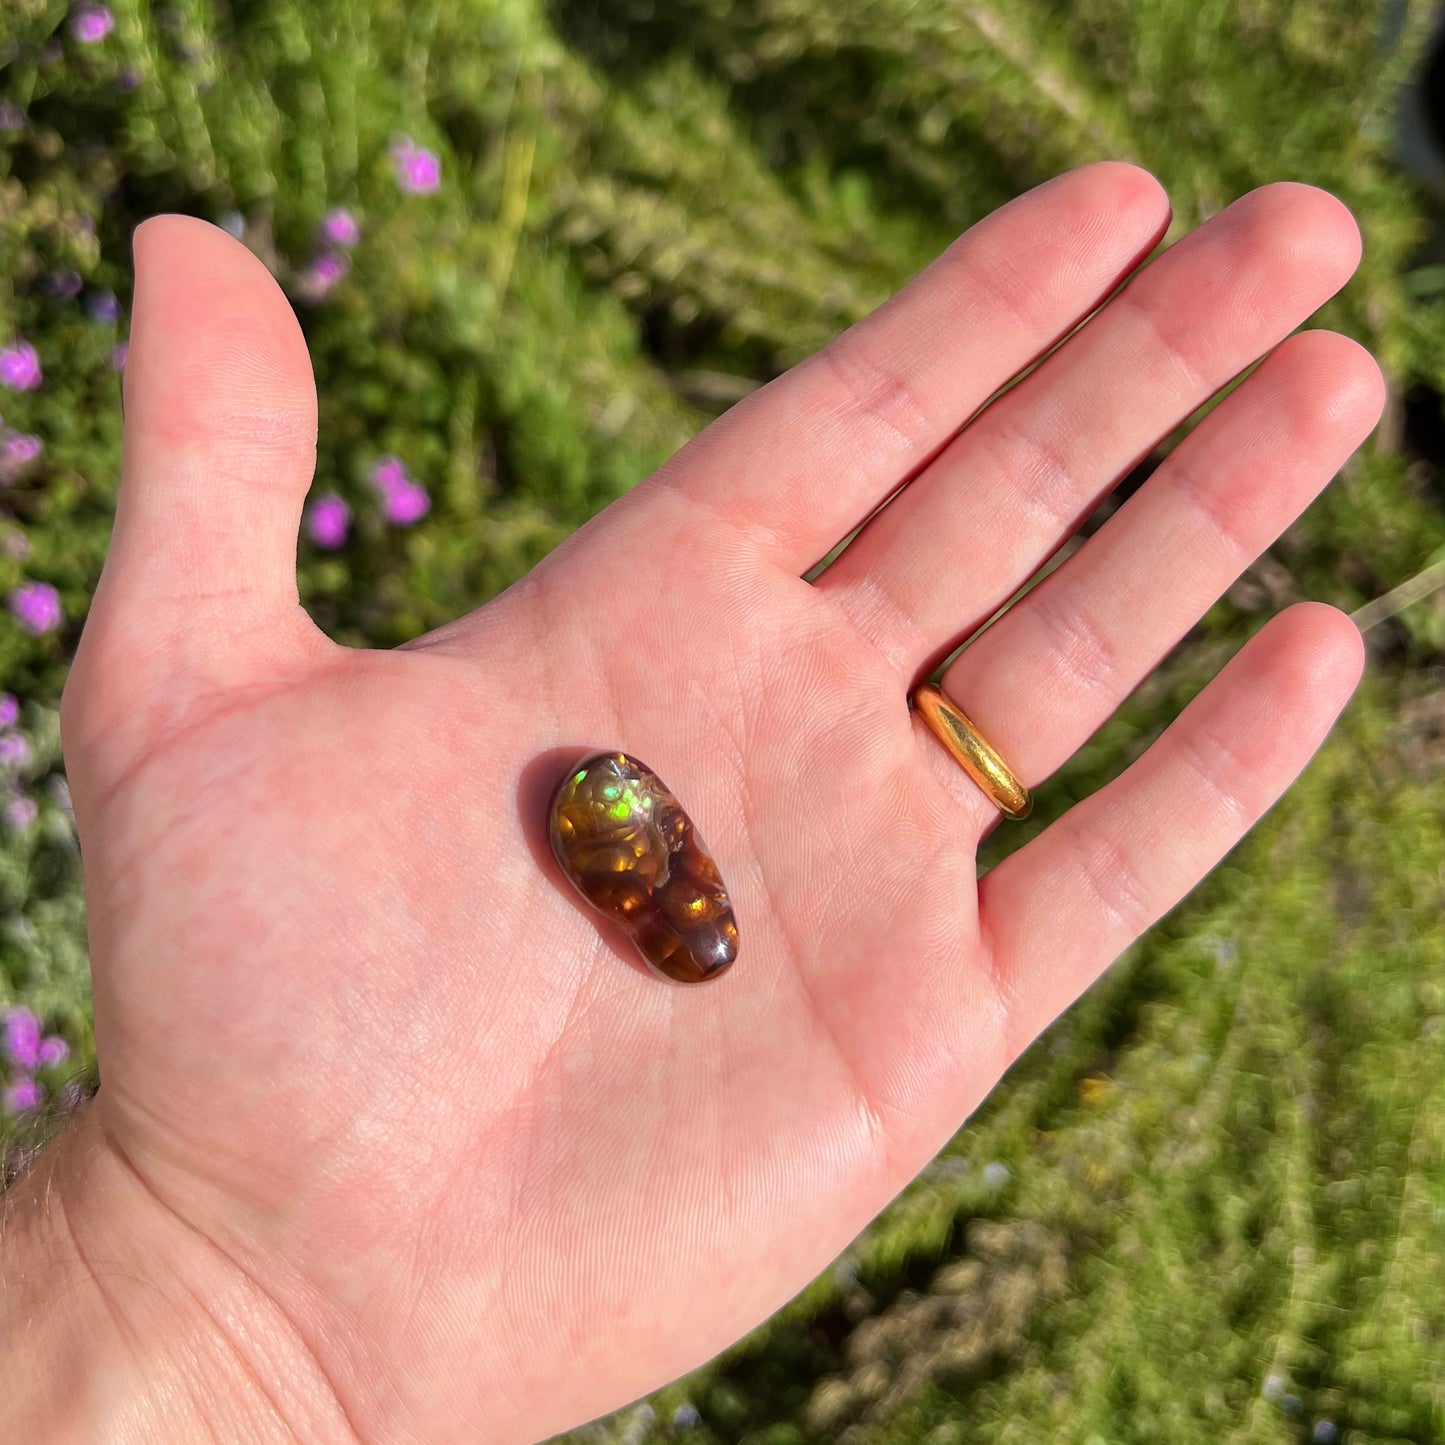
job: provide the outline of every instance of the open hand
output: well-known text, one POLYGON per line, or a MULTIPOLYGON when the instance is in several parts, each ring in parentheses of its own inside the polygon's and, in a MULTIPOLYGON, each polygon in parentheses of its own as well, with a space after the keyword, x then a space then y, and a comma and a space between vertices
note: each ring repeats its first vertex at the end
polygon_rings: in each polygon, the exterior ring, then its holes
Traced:
MULTIPOLYGON (((1362 645, 1346 617, 1306 604, 1273 620, 1135 765, 979 880, 975 849, 998 815, 907 708, 909 688, 1035 573, 1126 469, 1342 286, 1358 261, 1358 231, 1340 203, 1306 186, 1277 185, 1247 196, 1162 255, 1052 356, 964 427, 985 402, 1102 302, 1160 239, 1169 213, 1158 183, 1127 164, 1072 171, 987 218, 877 313, 731 411, 494 602, 397 652, 346 650, 323 637, 297 603, 294 545, 313 466, 315 397, 304 343, 285 299, 259 262, 222 232, 192 219, 161 217, 140 229, 122 491, 113 543, 63 705, 63 730, 86 866, 102 1088, 77 1131, 89 1141, 72 1211, 118 1316, 203 1300, 235 1370, 229 1390, 273 1430, 376 1441, 529 1441, 606 1411, 703 1361, 798 1291, 930 1159, 1039 1031, 1226 852, 1304 766, 1357 681, 1362 645), (571 761, 620 748, 653 766, 697 822, 730 888, 742 946, 718 983, 686 988, 653 978, 565 885, 546 847, 546 798, 571 761), (814 584, 802 577, 906 480, 908 484, 814 584), (114 1220, 122 1206, 145 1218, 124 1234, 164 1243, 133 1259, 114 1220), (110 1222, 88 1216, 85 1194, 107 1193, 110 1222)), ((951 665, 943 684, 1031 787, 1060 766, 1341 466, 1379 416, 1383 383, 1368 353, 1318 331, 1281 344, 1096 534, 951 665)))

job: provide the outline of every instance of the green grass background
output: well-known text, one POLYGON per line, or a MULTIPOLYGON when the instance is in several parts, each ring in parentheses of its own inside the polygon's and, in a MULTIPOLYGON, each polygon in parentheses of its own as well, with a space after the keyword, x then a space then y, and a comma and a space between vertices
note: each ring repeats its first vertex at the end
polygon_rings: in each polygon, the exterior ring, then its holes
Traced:
MULTIPOLYGON (((1377 0, 801 0, 119 0, 114 34, 92 47, 71 38, 61 3, 8 0, 0 14, 0 97, 27 113, 23 129, 0 133, 0 340, 33 340, 47 370, 41 390, 0 397, 6 424, 45 439, 45 463, 0 496, 0 541, 25 532, 31 557, 0 556, 0 593, 32 577, 58 586, 70 621, 40 640, 0 616, 0 683, 23 698, 41 822, 0 839, 0 999, 27 1000, 88 1060, 90 1037, 79 863, 61 795, 55 705, 105 549, 117 476, 121 413, 109 349, 121 335, 45 284, 66 269, 128 302, 130 229, 161 208, 246 219, 246 239, 293 289, 329 205, 352 207, 364 229, 352 272, 322 304, 299 305, 322 396, 318 483, 351 499, 359 526, 339 555, 300 547, 302 596, 328 630, 348 643, 393 644, 488 598, 727 405, 870 309, 971 222, 1061 167, 1109 155, 1142 161, 1169 187, 1178 236, 1257 183, 1285 176, 1331 187, 1357 211, 1367 242, 1359 278, 1318 318, 1374 348, 1392 379, 1392 406, 1374 441, 1044 795, 1035 828, 1123 766, 1269 613, 1298 596, 1358 608, 1445 555, 1441 483, 1427 442, 1445 385, 1445 274, 1429 260, 1429 206, 1394 162, 1397 100, 1429 28, 1428 5, 1377 0), (398 453, 434 495, 432 515, 405 532, 381 525, 364 479, 380 453, 398 453), (401 133, 441 155, 443 189, 427 198, 397 192, 387 146, 401 133)), ((717 1363, 574 1439, 735 1442, 1425 1442, 1445 1438, 1445 777, 1444 612, 1437 593, 1371 629, 1372 668, 1357 700, 1307 777, 1216 874, 1038 1043, 932 1167, 802 1296, 717 1363)))

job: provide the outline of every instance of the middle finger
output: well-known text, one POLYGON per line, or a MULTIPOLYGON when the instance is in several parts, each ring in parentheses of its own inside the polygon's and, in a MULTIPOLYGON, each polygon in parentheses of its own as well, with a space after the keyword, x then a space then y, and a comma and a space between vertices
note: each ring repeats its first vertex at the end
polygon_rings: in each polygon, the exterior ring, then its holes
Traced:
POLYGON ((1309 186, 1283 182, 1252 192, 1168 250, 1042 365, 987 408, 931 465, 869 523, 815 585, 849 614, 909 681, 987 619, 1083 521, 1102 493, 1195 409, 1308 317, 1346 281, 1359 261, 1360 240, 1352 215, 1335 197, 1309 186))

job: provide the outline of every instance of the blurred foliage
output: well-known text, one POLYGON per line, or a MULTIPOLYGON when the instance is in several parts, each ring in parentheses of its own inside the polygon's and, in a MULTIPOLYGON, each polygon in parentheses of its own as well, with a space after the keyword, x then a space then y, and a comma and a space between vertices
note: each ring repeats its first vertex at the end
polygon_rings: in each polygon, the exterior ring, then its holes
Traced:
MULTIPOLYGON (((31 578, 59 588, 68 625, 39 639, 0 617, 0 682, 25 699, 40 822, 0 843, 0 986, 63 1027, 82 1058, 89 1049, 79 866, 60 790, 53 710, 103 556, 119 467, 118 325, 92 319, 86 301, 109 289, 128 307, 130 230, 157 209, 185 210, 237 229, 297 298, 322 397, 317 488, 346 496, 358 521, 343 551, 299 550, 302 595, 327 630, 348 643, 393 644, 486 599, 738 397, 870 309, 974 220, 1060 168, 1107 155, 1140 160, 1169 187, 1176 237, 1255 184, 1284 176, 1330 187, 1355 209, 1367 239, 1361 275, 1319 318, 1368 344, 1388 367, 1395 399, 1379 434, 1328 493, 1209 615, 1194 639, 1048 790, 1037 826, 1127 762, 1265 614, 1302 595, 1357 608, 1445 554, 1439 461, 1445 369, 1445 271, 1417 264, 1432 218, 1391 162, 1395 100, 1426 36, 1428 6, 1403 0, 642 0, 186 0, 116 3, 114 33, 84 45, 54 0, 7 0, 0 21, 0 144, 0 345, 26 338, 40 350, 45 385, 0 396, 5 425, 43 438, 45 458, 0 495, 0 594, 31 578), (323 300, 301 299, 322 215, 339 204, 361 223, 352 269, 323 300), (432 514, 408 530, 383 523, 366 479, 381 454, 396 453, 433 494, 432 514), (404 134, 441 157, 436 195, 400 192, 388 148, 404 134)), ((1445 1253, 1445 943, 1441 937, 1445 611, 1438 592, 1371 631, 1375 667, 1360 700, 1305 781, 1215 877, 1041 1040, 944 1155, 822 1279, 723 1360, 577 1439, 747 1441, 1410 1441, 1445 1438, 1445 1315, 1436 1281, 1445 1253)))

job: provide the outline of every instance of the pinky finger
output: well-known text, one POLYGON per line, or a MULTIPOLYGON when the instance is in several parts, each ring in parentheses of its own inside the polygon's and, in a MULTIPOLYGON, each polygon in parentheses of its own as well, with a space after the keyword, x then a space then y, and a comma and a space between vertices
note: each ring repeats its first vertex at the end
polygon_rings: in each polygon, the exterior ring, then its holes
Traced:
POLYGON ((1327 606, 1303 603, 1274 618, 1209 684, 1156 743, 1124 774, 1070 810, 1040 836, 991 870, 980 882, 980 913, 1008 1013, 1012 1057, 1024 1048, 1130 944, 1192 889, 1281 795, 1321 744, 1359 679, 1364 654, 1359 634, 1347 617, 1327 606))

